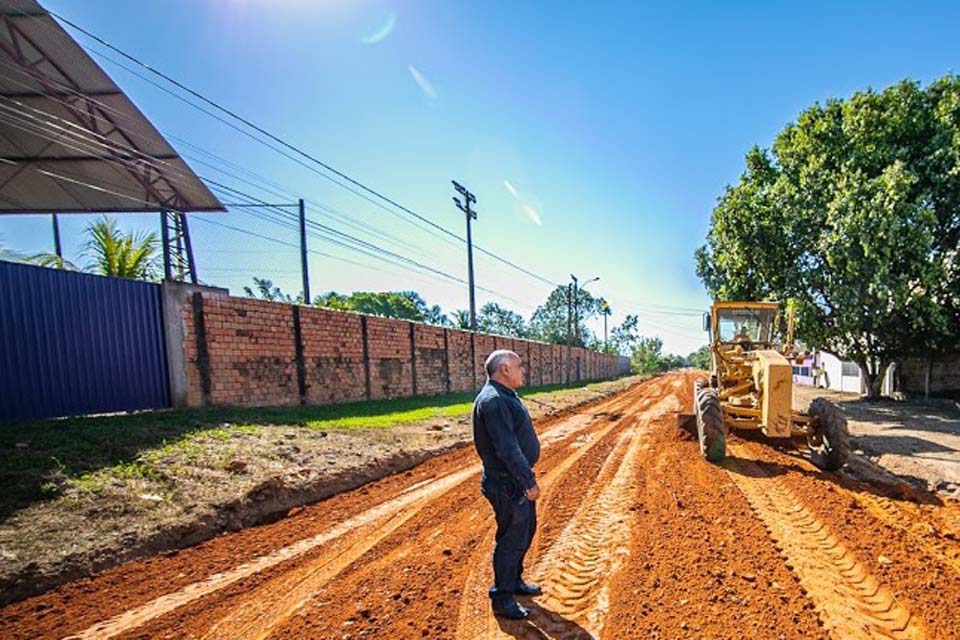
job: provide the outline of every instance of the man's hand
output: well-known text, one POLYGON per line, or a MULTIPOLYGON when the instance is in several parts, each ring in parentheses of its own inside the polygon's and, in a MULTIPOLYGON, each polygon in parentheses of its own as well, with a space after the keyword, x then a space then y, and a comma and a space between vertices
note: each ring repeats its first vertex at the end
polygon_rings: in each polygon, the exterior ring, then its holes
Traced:
POLYGON ((531 501, 536 501, 540 496, 540 490, 539 486, 535 484, 534 486, 526 490, 525 493, 526 498, 531 501))

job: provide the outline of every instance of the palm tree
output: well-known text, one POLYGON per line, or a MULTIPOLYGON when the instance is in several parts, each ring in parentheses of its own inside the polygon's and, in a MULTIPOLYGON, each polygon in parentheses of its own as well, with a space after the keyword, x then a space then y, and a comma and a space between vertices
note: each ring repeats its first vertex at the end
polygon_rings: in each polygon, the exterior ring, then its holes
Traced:
POLYGON ((121 233, 115 220, 104 216, 89 225, 85 231, 90 236, 84 247, 84 254, 91 258, 86 270, 102 275, 143 280, 155 279, 158 273, 157 262, 157 249, 158 241, 155 233, 121 233))
POLYGON ((65 270, 74 271, 80 271, 75 264, 55 254, 47 253, 39 253, 26 257, 25 261, 38 266, 65 270))
MULTIPOLYGON (((269 279, 253 277, 256 290, 252 289, 248 286, 243 287, 245 293, 248 297, 259 298, 266 301, 283 302, 291 303, 295 301, 290 295, 285 293, 269 279)), ((295 300, 300 303, 300 296, 295 300)))
POLYGON ((24 256, 12 250, 5 248, 3 244, 2 237, 0 237, 0 260, 11 262, 24 262, 24 256))
POLYGON ((62 269, 76 271, 77 267, 71 262, 51 253, 39 253, 31 255, 26 255, 4 247, 0 238, 0 260, 18 263, 35 265, 45 267, 62 269))
POLYGON ((467 330, 471 329, 470 312, 467 310, 459 309, 450 313, 449 315, 452 321, 453 326, 458 329, 467 330))

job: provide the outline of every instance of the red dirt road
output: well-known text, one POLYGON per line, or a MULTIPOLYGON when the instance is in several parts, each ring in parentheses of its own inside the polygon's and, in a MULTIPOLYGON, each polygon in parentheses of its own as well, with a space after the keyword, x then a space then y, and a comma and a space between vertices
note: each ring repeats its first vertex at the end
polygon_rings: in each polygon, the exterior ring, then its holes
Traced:
POLYGON ((487 600, 493 527, 492 511, 479 493, 479 465, 471 448, 444 455, 410 471, 316 504, 275 523, 224 536, 179 553, 130 564, 0 610, 0 637, 5 638, 564 638, 960 638, 960 507, 932 495, 864 484, 841 473, 821 473, 797 453, 778 450, 758 442, 731 440, 728 461, 717 467, 700 459, 696 442, 675 428, 675 414, 691 405, 692 375, 674 374, 644 382, 619 395, 538 425, 544 451, 538 469, 543 495, 538 505, 541 526, 528 560, 528 578, 542 584, 546 594, 526 602, 535 612, 528 622, 502 622, 490 616, 487 600))

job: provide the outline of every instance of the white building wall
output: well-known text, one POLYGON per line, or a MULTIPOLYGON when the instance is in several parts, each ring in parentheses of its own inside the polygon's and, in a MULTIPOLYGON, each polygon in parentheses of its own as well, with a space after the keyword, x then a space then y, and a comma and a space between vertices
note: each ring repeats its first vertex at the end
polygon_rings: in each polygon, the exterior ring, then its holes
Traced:
MULTIPOLYGON (((790 360, 793 367, 793 383, 797 385, 827 388, 836 391, 865 394, 867 390, 865 378, 858 370, 858 375, 843 375, 843 362, 829 353, 818 352, 806 358, 801 362, 790 360), (815 378, 814 374, 817 368, 822 369, 822 373, 815 378), (802 375, 807 372, 811 375, 802 375)), ((896 364, 892 364, 886 373, 881 390, 882 395, 891 396, 893 392, 893 379, 896 364)))
MULTIPOLYGON (((858 374, 854 375, 843 375, 843 362, 834 355, 823 352, 818 352, 815 357, 819 367, 825 372, 817 382, 818 386, 836 391, 865 394, 867 390, 866 379, 857 367, 858 374)), ((887 370, 881 389, 881 394, 890 396, 893 391, 893 366, 887 370)))

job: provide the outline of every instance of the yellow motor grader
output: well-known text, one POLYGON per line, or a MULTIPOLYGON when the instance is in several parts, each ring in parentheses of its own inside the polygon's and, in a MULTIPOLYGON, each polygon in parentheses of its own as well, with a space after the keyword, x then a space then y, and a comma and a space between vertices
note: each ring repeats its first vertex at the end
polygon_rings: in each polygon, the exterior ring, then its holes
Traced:
POLYGON ((812 462, 823 470, 836 470, 844 465, 849 451, 846 420, 838 406, 823 397, 811 402, 807 415, 794 411, 792 405, 793 361, 797 356, 793 340, 793 318, 791 309, 784 319, 778 302, 714 302, 708 317, 704 314, 704 329, 709 331, 712 356, 712 372, 710 377, 696 380, 694 390, 694 409, 701 453, 708 461, 717 462, 726 456, 726 435, 730 429, 759 430, 768 438, 804 440, 810 451, 812 462))

